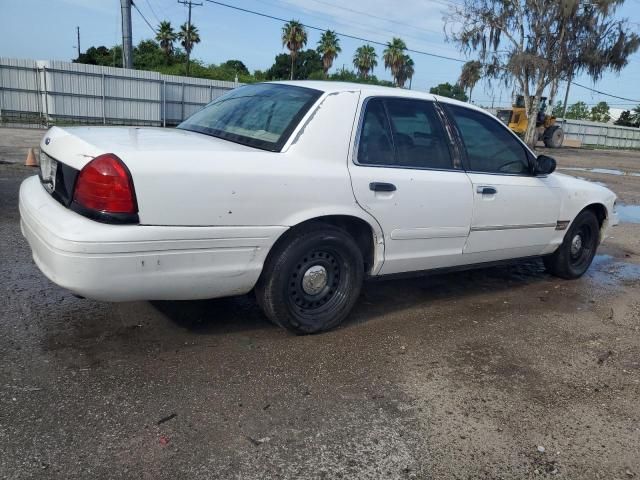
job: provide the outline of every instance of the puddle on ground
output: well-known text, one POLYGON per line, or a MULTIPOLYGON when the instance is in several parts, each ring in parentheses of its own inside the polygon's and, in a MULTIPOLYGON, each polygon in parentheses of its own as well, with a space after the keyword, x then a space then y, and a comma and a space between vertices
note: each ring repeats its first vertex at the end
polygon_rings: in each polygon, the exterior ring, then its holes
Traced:
POLYGON ((592 264, 587 272, 587 276, 598 284, 611 286, 619 284, 621 282, 640 281, 640 264, 636 264, 623 262, 608 254, 597 254, 594 258, 592 264))
POLYGON ((621 222, 626 223, 640 223, 640 205, 633 205, 618 204, 616 207, 616 211, 618 215, 621 222))
POLYGON ((596 168, 570 167, 558 167, 558 170, 571 171, 578 171, 594 173, 613 175, 620 176, 633 176, 640 177, 640 172, 626 172, 618 169, 596 168))

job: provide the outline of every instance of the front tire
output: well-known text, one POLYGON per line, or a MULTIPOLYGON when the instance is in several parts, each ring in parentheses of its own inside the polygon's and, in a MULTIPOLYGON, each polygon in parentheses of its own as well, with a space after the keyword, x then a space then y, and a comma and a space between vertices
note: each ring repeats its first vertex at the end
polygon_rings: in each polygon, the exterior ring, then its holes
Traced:
POLYGON ((544 143, 547 148, 559 148, 562 146, 564 138, 564 133, 561 127, 557 125, 555 125, 548 128, 544 135, 544 143))
POLYGON ((310 334, 328 330, 336 327, 347 317, 358 299, 364 276, 364 269, 362 253, 353 238, 346 232, 334 226, 322 224, 316 224, 298 232, 293 232, 269 256, 255 290, 258 302, 266 315, 272 322, 297 334, 310 334))
POLYGON ((555 253, 543 259, 546 269, 554 275, 566 279, 575 279, 581 277, 588 269, 592 261, 599 243, 600 229, 599 223, 595 214, 590 210, 585 210, 579 214, 573 222, 562 243, 555 253))

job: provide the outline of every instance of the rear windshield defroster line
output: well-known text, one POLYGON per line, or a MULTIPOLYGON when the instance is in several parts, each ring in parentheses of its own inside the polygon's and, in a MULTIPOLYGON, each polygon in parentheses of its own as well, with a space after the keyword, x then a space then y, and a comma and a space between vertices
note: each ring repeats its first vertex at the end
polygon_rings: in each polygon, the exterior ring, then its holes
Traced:
POLYGON ((291 85, 262 83, 239 87, 216 99, 181 123, 177 128, 205 134, 244 145, 270 151, 279 152, 301 120, 322 94, 319 90, 291 85))

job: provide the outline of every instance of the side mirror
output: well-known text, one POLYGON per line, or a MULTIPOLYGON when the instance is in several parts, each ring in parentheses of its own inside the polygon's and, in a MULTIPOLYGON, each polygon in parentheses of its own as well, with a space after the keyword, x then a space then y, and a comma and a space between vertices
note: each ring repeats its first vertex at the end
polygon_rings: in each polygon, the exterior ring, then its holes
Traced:
POLYGON ((535 175, 546 175, 550 174, 555 171, 556 167, 556 163, 555 159, 549 156, 545 155, 539 155, 535 161, 534 172, 535 175))

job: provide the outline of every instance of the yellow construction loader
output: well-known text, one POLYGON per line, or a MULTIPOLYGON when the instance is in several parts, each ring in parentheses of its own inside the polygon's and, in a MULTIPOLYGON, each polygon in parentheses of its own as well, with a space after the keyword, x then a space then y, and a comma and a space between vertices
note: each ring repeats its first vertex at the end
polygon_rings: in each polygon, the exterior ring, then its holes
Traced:
MULTIPOLYGON (((561 147, 564 139, 564 133, 560 125, 556 123, 556 117, 545 113, 547 105, 547 97, 542 97, 540 102, 538 111, 536 115, 536 129, 538 136, 538 140, 542 140, 547 148, 557 148, 561 147)), ((497 117, 506 124, 518 135, 524 135, 528 126, 528 119, 525 113, 524 95, 518 95, 511 109, 498 110, 497 117)))

